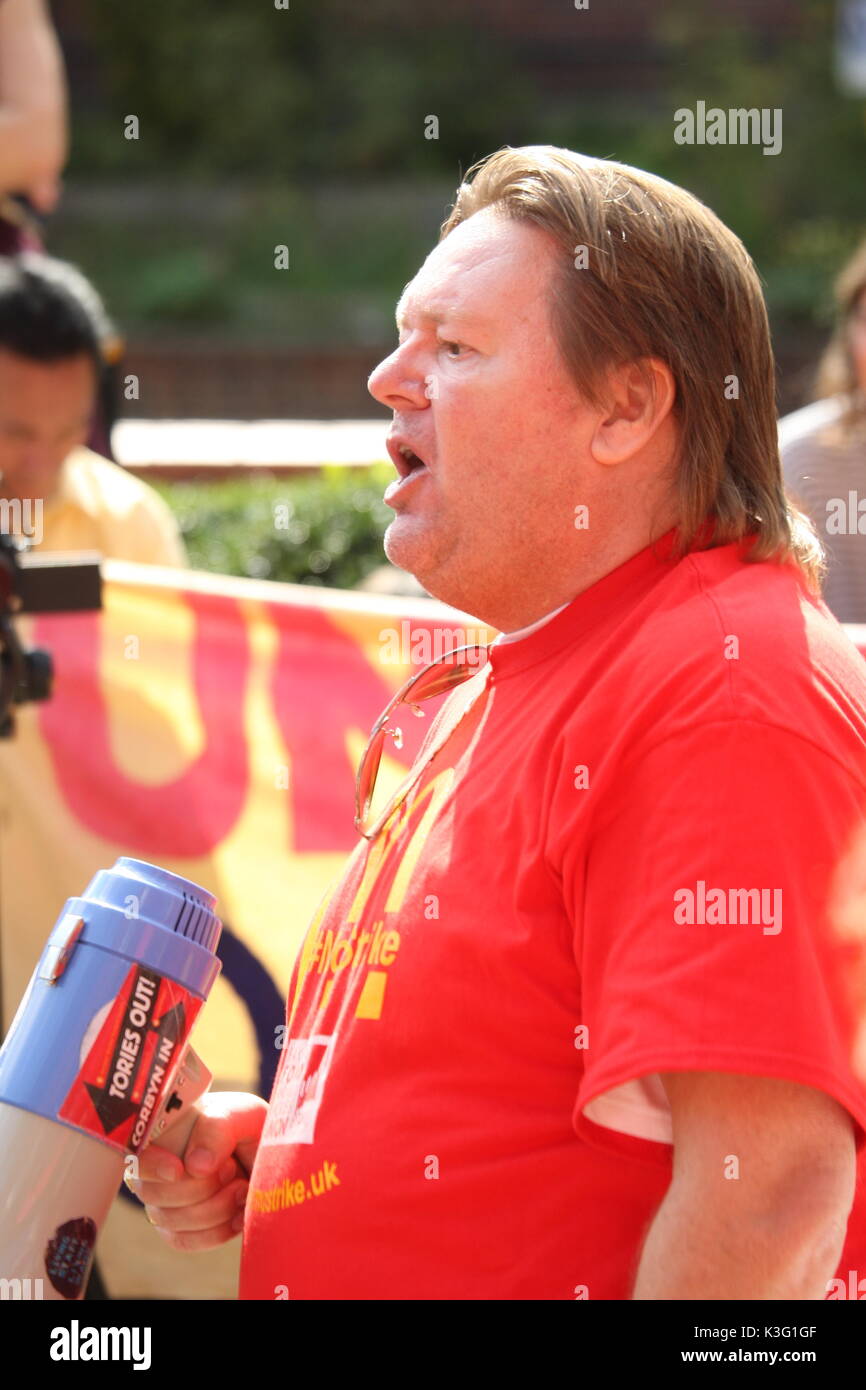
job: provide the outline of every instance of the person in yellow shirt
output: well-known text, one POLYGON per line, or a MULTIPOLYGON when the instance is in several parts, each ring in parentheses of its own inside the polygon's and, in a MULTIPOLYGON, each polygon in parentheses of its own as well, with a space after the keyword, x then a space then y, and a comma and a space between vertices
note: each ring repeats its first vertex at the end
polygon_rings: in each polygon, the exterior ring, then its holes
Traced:
POLYGON ((176 522, 165 502, 154 490, 118 466, 83 446, 68 454, 61 467, 57 487, 43 509, 43 540, 34 550, 96 550, 105 557, 173 567, 187 567, 188 561, 176 522))
POLYGON ((0 262, 0 528, 29 538, 35 551, 96 550, 104 557, 182 568, 189 564, 177 524, 167 504, 152 488, 85 446, 97 396, 103 343, 111 332, 97 292, 73 265, 36 253, 28 252, 0 262))

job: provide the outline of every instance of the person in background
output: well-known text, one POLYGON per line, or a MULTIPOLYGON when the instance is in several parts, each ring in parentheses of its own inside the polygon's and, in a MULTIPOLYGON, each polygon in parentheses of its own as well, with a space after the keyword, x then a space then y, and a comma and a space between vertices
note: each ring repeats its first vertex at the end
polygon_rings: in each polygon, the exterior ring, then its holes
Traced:
POLYGON ((25 249, 42 249, 37 217, 54 211, 60 196, 60 176, 68 154, 67 95, 63 58, 45 0, 0 0, 0 255, 9 255, 25 249))
POLYGON ((816 382, 816 401, 782 419, 779 426, 780 452, 787 491, 814 523, 827 553, 827 570, 823 587, 824 601, 840 622, 866 623, 866 245, 864 241, 840 274, 834 290, 840 318, 819 367, 816 382))
MULTIPOLYGON (((45 0, 0 0, 0 256, 12 256, 28 250, 45 251, 44 229, 47 218, 56 211, 61 195, 61 174, 69 154, 68 101, 63 56, 45 0)), ((116 414, 116 387, 124 345, 115 333, 103 343, 96 402, 87 443, 97 453, 112 459, 111 430, 116 414)))
MULTIPOLYGON (((29 504, 18 511, 30 527, 34 551, 97 550, 104 557, 176 567, 188 565, 178 526, 167 505, 152 488, 85 446, 95 406, 102 360, 102 344, 110 335, 110 325, 96 290, 73 265, 29 251, 17 257, 0 260, 0 497, 29 504)), ((6 516, 14 516, 14 508, 5 507, 6 516)))

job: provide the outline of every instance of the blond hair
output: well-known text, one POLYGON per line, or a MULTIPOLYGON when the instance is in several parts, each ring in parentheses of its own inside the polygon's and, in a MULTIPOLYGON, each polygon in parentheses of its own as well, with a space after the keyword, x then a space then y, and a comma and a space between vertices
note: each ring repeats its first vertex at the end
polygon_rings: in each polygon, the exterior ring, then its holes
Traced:
POLYGON ((676 554, 753 538, 743 551, 746 559, 788 561, 798 565, 811 589, 818 590, 824 554, 812 525, 785 494, 778 449, 774 360, 765 303, 756 269, 741 241, 713 212, 687 191, 644 171, 551 146, 504 147, 471 167, 441 228, 440 240, 462 221, 486 207, 541 227, 553 237, 563 254, 552 284, 551 327, 563 358, 584 399, 598 406, 605 373, 618 364, 654 357, 668 364, 676 385, 674 411, 679 427, 676 485, 680 510, 676 554))

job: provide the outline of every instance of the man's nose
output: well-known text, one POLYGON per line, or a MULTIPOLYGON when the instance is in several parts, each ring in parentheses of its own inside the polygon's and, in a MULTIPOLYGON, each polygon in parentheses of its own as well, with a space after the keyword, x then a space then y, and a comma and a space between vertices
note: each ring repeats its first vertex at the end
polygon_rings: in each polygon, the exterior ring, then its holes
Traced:
POLYGON ((405 404, 424 405, 427 400, 424 377, 416 355, 410 356, 402 344, 379 363, 370 375, 367 384, 368 391, 377 401, 391 409, 396 409, 405 404))

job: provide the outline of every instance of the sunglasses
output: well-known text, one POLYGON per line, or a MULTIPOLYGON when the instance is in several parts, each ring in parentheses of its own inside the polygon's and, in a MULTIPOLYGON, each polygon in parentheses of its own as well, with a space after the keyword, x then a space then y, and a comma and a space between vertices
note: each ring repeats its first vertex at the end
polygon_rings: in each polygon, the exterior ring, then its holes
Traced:
MULTIPOLYGON (((370 817, 373 797, 386 740, 390 737, 396 749, 403 747, 402 728, 389 725, 393 714, 403 704, 417 717, 424 717, 425 711, 420 708, 421 704, 457 687, 481 670, 486 663, 488 648, 487 644, 470 644, 453 649, 429 664, 410 678, 393 697, 373 727, 359 765, 356 778, 354 825, 361 835, 372 840, 406 796, 423 769, 442 745, 445 739, 429 750, 420 765, 413 765, 407 778, 375 820, 370 817)), ((448 731, 447 738, 456 726, 458 719, 448 731)))

